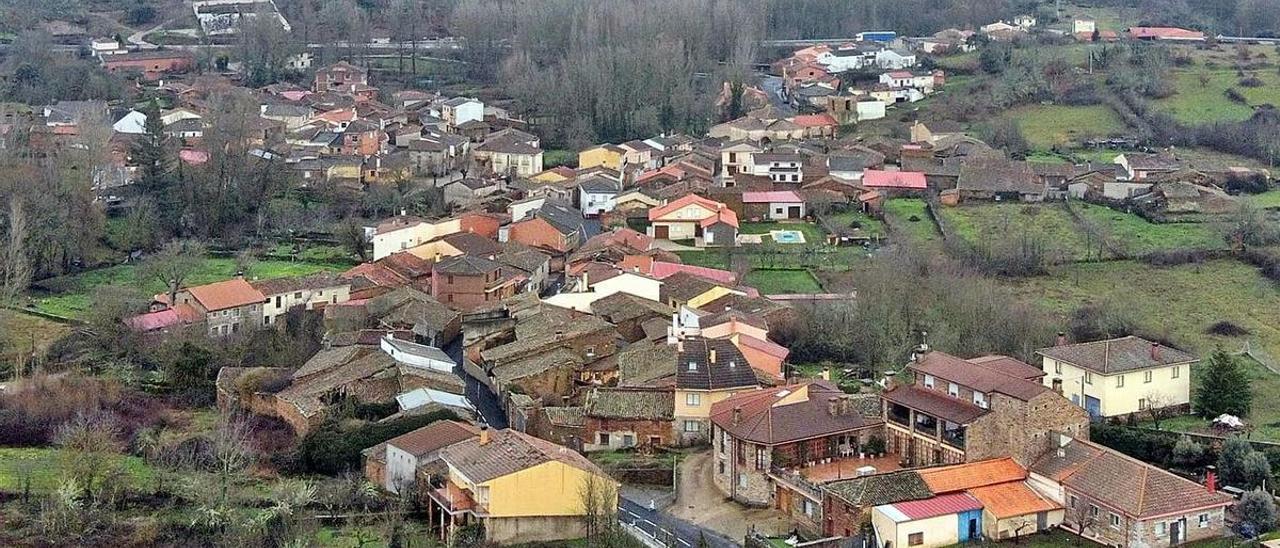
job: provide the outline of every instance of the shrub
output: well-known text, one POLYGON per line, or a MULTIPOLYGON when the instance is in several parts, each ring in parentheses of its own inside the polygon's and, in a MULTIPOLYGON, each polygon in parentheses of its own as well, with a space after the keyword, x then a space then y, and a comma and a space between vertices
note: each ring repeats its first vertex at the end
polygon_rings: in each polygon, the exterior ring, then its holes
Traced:
POLYGON ((1237 436, 1229 438, 1223 445, 1217 463, 1217 468, 1222 480, 1228 484, 1237 485, 1243 483, 1245 479, 1244 474, 1246 456, 1247 457, 1254 452, 1251 444, 1246 440, 1237 436))
POLYGON ((1234 88, 1229 88, 1224 91, 1224 94, 1228 100, 1240 104, 1247 104, 1247 100, 1239 91, 1234 88))
POLYGON ((1261 87, 1265 85, 1265 82, 1255 76, 1252 75, 1242 79, 1237 83, 1243 87, 1250 88, 1261 87))
POLYGON ((1183 437, 1176 442, 1173 448, 1172 455, 1173 464, 1186 470, 1196 470, 1205 464, 1206 452, 1204 446, 1187 437, 1183 437))
POLYGON ((456 420, 458 415, 448 410, 440 410, 429 413, 405 417, 386 422, 362 425, 346 432, 335 421, 329 421, 303 439, 299 445, 295 467, 298 473, 337 475, 360 467, 362 450, 440 420, 456 420))
POLYGON ((131 390, 126 389, 115 380, 70 376, 60 377, 41 377, 14 383, 6 393, 0 396, 0 445, 26 446, 47 445, 52 441, 57 428, 78 415, 89 415, 101 412, 110 412, 115 415, 125 437, 130 440, 138 430, 161 420, 158 402, 131 390))
POLYGON ((880 454, 885 452, 886 448, 886 444, 884 439, 878 436, 871 436, 863 446, 862 448, 864 452, 871 454, 880 454))
POLYGON ((1238 504, 1236 510, 1243 524, 1247 524, 1252 530, 1252 535, 1258 535, 1273 530, 1276 523, 1276 508, 1273 496, 1259 489, 1245 493, 1238 504))
POLYGON ((1210 326, 1206 331, 1208 334, 1231 337, 1236 337, 1248 335, 1250 331, 1229 321, 1220 321, 1210 326))

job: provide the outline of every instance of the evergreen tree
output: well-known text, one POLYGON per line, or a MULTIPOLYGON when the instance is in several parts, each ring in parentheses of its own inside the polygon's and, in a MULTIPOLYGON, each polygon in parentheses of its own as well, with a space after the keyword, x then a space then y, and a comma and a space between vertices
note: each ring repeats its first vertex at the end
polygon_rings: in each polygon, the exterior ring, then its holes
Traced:
POLYGON ((1201 379, 1200 385, 1195 395, 1195 410, 1201 417, 1212 418, 1224 413, 1242 417, 1246 416, 1251 412, 1252 394, 1247 376, 1235 358, 1229 355, 1220 348, 1211 354, 1201 379))
POLYGON ((1217 463, 1217 468, 1222 481, 1227 484, 1239 484, 1245 482, 1245 462, 1249 456, 1255 452, 1248 441, 1239 437, 1232 437, 1223 444, 1217 463))
POLYGON ((1249 525, 1253 530, 1253 534, 1258 535, 1273 530, 1276 522, 1276 508, 1273 497, 1268 493, 1261 490, 1253 490, 1244 494, 1237 506, 1237 513, 1243 523, 1249 525))
POLYGON ((131 150, 132 160, 140 168, 137 183, 143 192, 154 198, 166 191, 171 182, 175 161, 169 138, 164 131, 160 110, 156 102, 152 101, 141 111, 146 117, 144 124, 144 133, 138 137, 131 150))

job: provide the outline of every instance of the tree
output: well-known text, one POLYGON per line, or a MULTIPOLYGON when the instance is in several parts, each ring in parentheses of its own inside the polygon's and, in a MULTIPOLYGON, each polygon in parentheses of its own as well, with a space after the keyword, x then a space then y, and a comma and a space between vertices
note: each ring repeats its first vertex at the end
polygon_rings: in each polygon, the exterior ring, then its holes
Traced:
POLYGON ((1253 396, 1247 376, 1238 363, 1237 359, 1218 348, 1210 356, 1200 380, 1200 385, 1195 394, 1195 408, 1198 415, 1207 418, 1213 418, 1223 414, 1228 414, 1243 417, 1249 415, 1253 396))
POLYGON ((579 488, 579 501, 582 507, 581 517, 586 538, 599 543, 616 530, 616 512, 618 501, 617 487, 609 480, 594 474, 589 474, 583 481, 579 488))
POLYGON ((81 413, 58 429, 55 441, 62 451, 67 479, 82 489, 86 498, 92 501, 113 485, 111 481, 119 472, 120 461, 119 454, 124 448, 120 431, 113 417, 102 413, 81 413))
POLYGON ((1172 453, 1173 463, 1179 467, 1188 470, 1196 470, 1204 463, 1205 457, 1205 450, 1204 446, 1196 442, 1189 437, 1185 436, 1178 440, 1174 446, 1172 453))
POLYGON ((1222 481, 1228 484, 1241 484, 1245 479, 1245 460, 1254 451, 1251 444, 1246 440, 1238 436, 1233 436, 1224 442, 1217 463, 1217 468, 1222 481))
POLYGON ((1244 494, 1235 509, 1242 522, 1252 526, 1254 535, 1259 535, 1270 531, 1275 528, 1277 518, 1276 507, 1273 496, 1260 489, 1255 489, 1244 494))
POLYGON ((353 254, 359 257, 362 262, 369 260, 369 246, 370 242, 363 226, 354 218, 349 218, 339 223, 335 231, 335 234, 344 247, 345 247, 353 254))
POLYGON ((1146 404, 1145 413, 1153 423, 1154 427, 1159 430, 1161 421, 1174 415, 1175 409, 1173 405, 1173 399, 1166 393, 1152 390, 1146 393, 1144 397, 1146 404))
POLYGON ((205 251, 205 246, 200 242, 192 240, 174 240, 167 243, 158 251, 146 259, 138 269, 137 274, 141 280, 148 280, 160 282, 167 288, 169 306, 176 305, 177 293, 184 285, 187 278, 202 268, 205 251))
POLYGON ((1091 505, 1081 500, 1076 499, 1075 504, 1067 509, 1069 520, 1075 527, 1078 534, 1072 538, 1075 545, 1081 545, 1084 536, 1090 534, 1098 524, 1097 516, 1095 516, 1091 508, 1091 505))
POLYGON ((213 463, 218 487, 218 506, 225 508, 231 483, 254 462, 255 458, 250 442, 250 428, 244 419, 237 417, 228 417, 222 419, 212 433, 210 440, 210 456, 213 463))
POLYGON ((1271 467, 1269 461, 1262 452, 1254 450, 1246 455, 1241 463, 1240 468, 1241 483, 1244 488, 1262 488, 1271 477, 1271 467))
POLYGON ((1270 245, 1280 240, 1280 233, 1264 212, 1247 200, 1241 200, 1239 205, 1223 224, 1222 229, 1223 235, 1233 247, 1242 248, 1270 245))
POLYGON ((131 159, 139 168, 139 173, 136 181, 142 191, 153 198, 161 197, 172 182, 171 176, 176 164, 176 157, 171 139, 165 131, 160 109, 156 101, 151 101, 141 111, 145 115, 144 132, 134 142, 131 149, 131 159))
POLYGON ((32 275, 31 263, 27 253, 29 232, 25 210, 18 196, 10 196, 5 236, 0 242, 0 307, 16 305, 18 299, 25 291, 30 282, 32 275))

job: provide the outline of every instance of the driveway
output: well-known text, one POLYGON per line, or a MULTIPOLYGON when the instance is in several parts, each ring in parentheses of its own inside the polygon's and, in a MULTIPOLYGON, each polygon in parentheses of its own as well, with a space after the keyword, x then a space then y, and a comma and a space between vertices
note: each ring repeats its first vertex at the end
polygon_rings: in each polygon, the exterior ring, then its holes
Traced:
POLYGON ((770 508, 748 508, 730 500, 716 488, 713 482, 713 454, 708 450, 688 457, 680 463, 680 482, 676 502, 666 510, 674 516, 688 521, 696 525, 713 530, 733 539, 744 539, 752 526, 766 535, 778 535, 792 530, 791 521, 780 511, 770 508))

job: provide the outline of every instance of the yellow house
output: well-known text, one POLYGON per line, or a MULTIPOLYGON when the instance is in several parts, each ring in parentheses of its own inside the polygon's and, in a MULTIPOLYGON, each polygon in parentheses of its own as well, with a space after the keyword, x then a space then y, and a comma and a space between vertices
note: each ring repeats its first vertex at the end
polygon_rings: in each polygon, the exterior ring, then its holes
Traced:
POLYGON ((483 524, 487 541, 502 544, 552 541, 580 538, 585 535, 582 518, 588 507, 616 509, 619 484, 584 456, 572 450, 515 430, 482 430, 479 436, 447 447, 440 451, 440 458, 447 467, 447 477, 427 493, 432 502, 428 510, 430 519, 446 533, 446 539, 452 539, 453 528, 475 523, 483 524))
POLYGON ((554 168, 548 169, 534 175, 530 179, 543 183, 558 183, 570 180, 576 177, 576 172, 570 168, 561 166, 554 168))
POLYGON ((1189 405, 1191 368, 1198 358, 1184 352, 1137 337, 1128 337, 1087 343, 1063 344, 1038 350, 1045 373, 1044 384, 1060 391, 1075 404, 1084 407, 1092 417, 1111 417, 1144 411, 1151 407, 1176 407, 1189 405))
POLYGON ((673 415, 676 439, 683 444, 693 444, 707 442, 710 431, 710 417, 712 405, 737 393, 755 389, 760 386, 759 377, 740 350, 729 339, 707 339, 700 337, 690 337, 678 342, 677 352, 675 398, 673 415))
POLYGON ((611 144, 603 144, 579 152, 578 159, 578 165, 579 169, 595 167, 600 166, 617 171, 621 171, 627 151, 621 147, 611 144))

